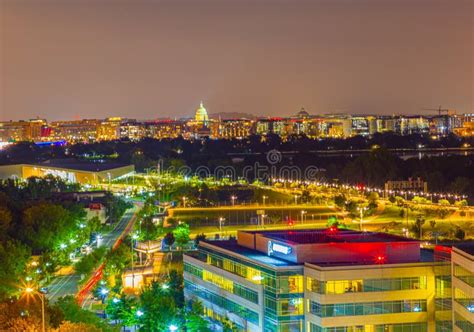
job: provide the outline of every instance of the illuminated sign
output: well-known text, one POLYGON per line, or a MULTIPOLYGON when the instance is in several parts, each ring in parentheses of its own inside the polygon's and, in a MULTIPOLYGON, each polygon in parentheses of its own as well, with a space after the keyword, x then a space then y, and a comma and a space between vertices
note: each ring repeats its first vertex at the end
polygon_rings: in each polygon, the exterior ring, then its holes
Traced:
POLYGON ((269 241, 268 244, 268 255, 270 255, 274 252, 275 252, 287 255, 291 253, 292 249, 291 247, 284 245, 272 242, 273 241, 269 241))

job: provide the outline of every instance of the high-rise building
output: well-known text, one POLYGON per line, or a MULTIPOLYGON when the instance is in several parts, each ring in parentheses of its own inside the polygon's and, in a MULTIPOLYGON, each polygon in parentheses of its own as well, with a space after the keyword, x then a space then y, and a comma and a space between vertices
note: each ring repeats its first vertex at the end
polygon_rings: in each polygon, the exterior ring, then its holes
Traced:
POLYGON ((184 260, 185 298, 189 301, 197 300, 202 302, 206 316, 217 323, 229 319, 240 331, 331 332, 335 331, 372 332, 436 331, 438 321, 441 326, 451 326, 450 310, 440 304, 450 302, 449 261, 436 261, 434 251, 422 249, 417 241, 387 234, 344 230, 331 228, 317 230, 239 231, 236 240, 201 241, 197 252, 186 254, 184 260), (448 296, 443 295, 443 287, 447 289, 448 296))
POLYGON ((114 140, 119 139, 120 135, 120 126, 123 118, 117 117, 106 118, 105 120, 100 122, 97 129, 97 140, 101 141, 114 140))
POLYGON ((219 137, 226 138, 242 138, 250 136, 252 130, 253 124, 253 120, 243 119, 228 119, 220 121, 219 137))
POLYGON ((89 143, 95 141, 97 136, 97 129, 99 121, 94 119, 83 119, 85 120, 61 121, 56 121, 51 123, 52 135, 54 139, 62 139, 72 143, 80 142, 89 143))

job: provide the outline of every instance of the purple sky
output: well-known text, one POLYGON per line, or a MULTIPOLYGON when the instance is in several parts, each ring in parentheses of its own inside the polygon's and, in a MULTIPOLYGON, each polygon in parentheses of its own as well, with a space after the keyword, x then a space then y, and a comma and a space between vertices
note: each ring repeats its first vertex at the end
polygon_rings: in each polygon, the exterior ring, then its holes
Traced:
POLYGON ((0 120, 27 118, 38 116, 52 120, 114 116, 137 118, 179 117, 192 115, 202 99, 210 112, 244 112, 261 115, 292 115, 303 105, 311 114, 336 112, 392 114, 397 113, 409 114, 427 112, 420 109, 442 106, 464 112, 473 111, 473 0, 297 0, 275 1, 126 0, 0 0, 0 120))

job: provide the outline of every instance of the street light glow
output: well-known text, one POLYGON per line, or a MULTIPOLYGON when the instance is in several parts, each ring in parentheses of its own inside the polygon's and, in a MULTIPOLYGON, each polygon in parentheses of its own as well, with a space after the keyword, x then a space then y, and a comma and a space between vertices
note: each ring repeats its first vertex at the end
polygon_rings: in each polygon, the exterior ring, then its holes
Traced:
POLYGON ((179 328, 175 325, 173 324, 169 326, 169 331, 177 331, 178 329, 179 328))

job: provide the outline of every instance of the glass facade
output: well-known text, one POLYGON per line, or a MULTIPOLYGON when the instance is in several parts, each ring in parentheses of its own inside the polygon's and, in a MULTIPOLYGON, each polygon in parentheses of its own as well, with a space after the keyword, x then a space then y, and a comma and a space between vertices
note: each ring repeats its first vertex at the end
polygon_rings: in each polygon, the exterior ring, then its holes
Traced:
POLYGON ((184 263, 184 271, 185 271, 205 281, 213 284, 227 291, 243 298, 254 303, 258 304, 258 293, 251 289, 222 276, 218 275, 206 270, 188 263, 184 263))
POLYGON ((370 331, 377 332, 427 332, 427 323, 408 323, 396 324, 370 325, 349 326, 335 327, 320 327, 310 322, 310 328, 309 332, 372 332, 370 331))
POLYGON ((474 287, 474 274, 461 266, 457 264, 453 264, 454 270, 454 276, 463 281, 467 284, 472 287, 474 287))
POLYGON ((307 290, 320 294, 340 294, 356 292, 370 292, 391 291, 402 290, 425 289, 427 288, 427 276, 421 276, 419 277, 400 278, 382 279, 369 279, 347 280, 341 280, 321 281, 307 276, 307 290))
POLYGON ((470 297, 461 290, 459 288, 455 288, 454 296, 454 300, 461 305, 467 309, 470 313, 474 313, 474 298, 470 297))
MULTIPOLYGON (((213 266, 231 273, 243 278, 257 285, 263 285, 263 300, 259 303, 263 304, 264 317, 263 324, 263 331, 268 332, 298 332, 303 331, 304 315, 304 290, 303 267, 295 267, 295 269, 281 271, 264 267, 245 260, 203 247, 200 247, 197 256, 192 256, 206 264, 213 266)), ((247 292, 248 288, 243 289, 234 282, 232 286, 223 278, 205 270, 201 272, 197 267, 193 267, 188 265, 184 267, 186 271, 216 285, 222 289, 231 290, 235 294, 252 301, 253 294, 247 292)), ((255 294, 257 302, 253 302, 258 304, 258 294, 255 294)))
POLYGON ((474 324, 467 319, 463 317, 457 313, 455 313, 454 320, 455 326, 462 330, 460 331, 466 332, 470 332, 474 331, 474 324))
POLYGON ((209 291, 204 288, 186 281, 185 282, 185 289, 191 292, 195 295, 237 315, 254 324, 259 326, 259 315, 255 312, 224 297, 209 291))
POLYGON ((393 313, 426 312, 427 308, 426 300, 405 300, 403 301, 390 301, 378 302, 356 303, 326 304, 320 304, 310 300, 309 310, 311 313, 319 317, 351 316, 364 315, 373 315, 393 313))

